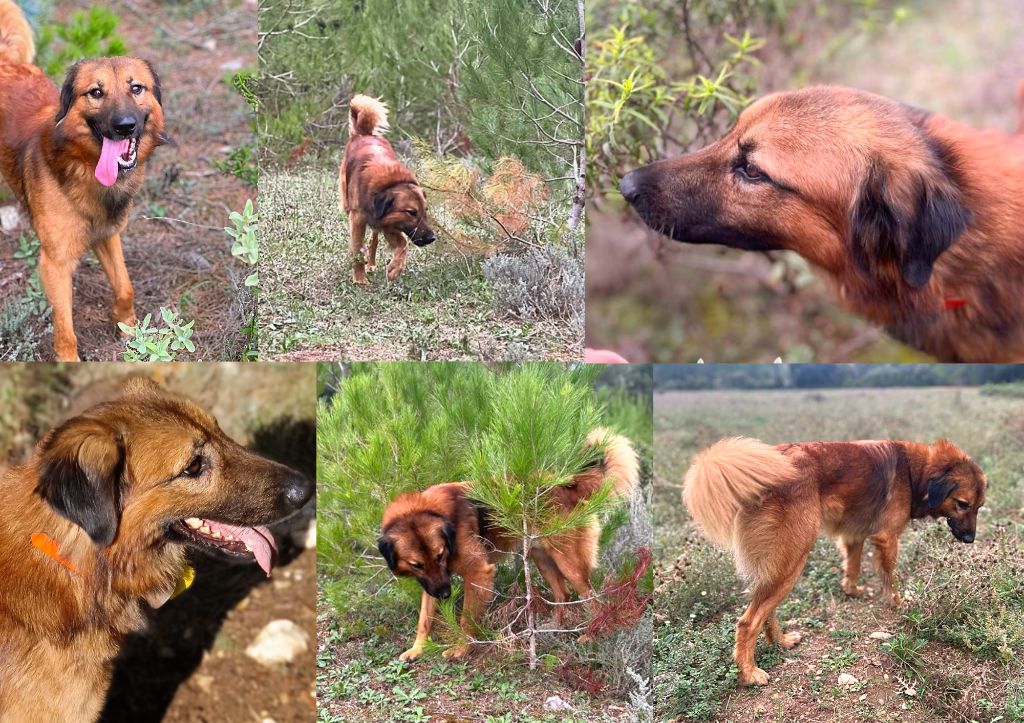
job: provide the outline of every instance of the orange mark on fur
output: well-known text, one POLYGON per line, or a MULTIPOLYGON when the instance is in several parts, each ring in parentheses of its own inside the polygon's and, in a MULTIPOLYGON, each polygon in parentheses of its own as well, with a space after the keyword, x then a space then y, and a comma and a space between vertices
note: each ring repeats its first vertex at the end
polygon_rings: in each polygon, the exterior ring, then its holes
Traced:
POLYGON ((32 545, 59 564, 73 573, 78 574, 79 570, 75 564, 69 560, 61 556, 59 552, 59 545, 57 541, 45 533, 34 533, 30 536, 32 545))
POLYGON ((943 300, 943 308, 946 310, 951 310, 960 308, 966 306, 966 299, 960 298, 951 298, 943 300))

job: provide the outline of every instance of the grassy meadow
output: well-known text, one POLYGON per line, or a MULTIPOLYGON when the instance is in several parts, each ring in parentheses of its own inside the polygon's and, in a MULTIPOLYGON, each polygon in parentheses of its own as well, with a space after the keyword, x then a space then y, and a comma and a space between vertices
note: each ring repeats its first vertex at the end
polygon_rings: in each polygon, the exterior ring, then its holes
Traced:
POLYGON ((655 394, 655 489, 654 498, 656 579, 654 680, 659 720, 749 721, 1024 721, 1024 680, 1021 659, 1024 649, 1024 403, 1018 386, 953 388, 665 392, 655 394), (705 541, 680 502, 681 482, 693 454, 728 435, 753 436, 768 442, 894 438, 929 442, 944 436, 954 441, 982 466, 991 483, 973 546, 955 542, 943 521, 914 520, 902 536, 896 576, 906 602, 896 611, 882 601, 868 546, 861 577, 867 591, 862 599, 847 598, 840 590, 840 557, 831 540, 820 538, 798 583, 778 611, 784 628, 802 632, 803 642, 789 652, 759 641, 756 661, 772 678, 765 688, 738 688, 732 656, 734 622, 749 601, 729 555, 705 541), (837 678, 845 672, 857 681, 842 687, 837 678))

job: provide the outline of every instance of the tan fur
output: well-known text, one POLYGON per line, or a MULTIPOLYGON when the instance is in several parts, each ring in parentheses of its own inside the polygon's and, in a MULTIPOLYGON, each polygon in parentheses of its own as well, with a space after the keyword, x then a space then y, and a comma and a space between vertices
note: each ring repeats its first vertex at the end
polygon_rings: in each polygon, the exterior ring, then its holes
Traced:
MULTIPOLYGON (((486 524, 487 510, 470 499, 471 486, 467 483, 448 483, 397 496, 385 510, 381 525, 380 549, 394 575, 416 577, 423 589, 416 639, 412 647, 400 656, 403 661, 419 658, 430 635, 437 596, 446 597, 450 592, 450 576, 461 575, 464 583, 464 601, 461 624, 469 639, 475 637, 478 623, 494 593, 495 567, 508 552, 520 549, 521 539, 486 524)), ((535 541, 529 556, 553 592, 555 619, 563 625, 569 585, 594 609, 596 602, 589 579, 597 563, 600 527, 596 519, 582 527, 535 541)), ((605 429, 597 429, 588 434, 587 446, 603 446, 603 458, 594 466, 575 475, 569 483, 550 490, 550 504, 566 514, 591 497, 606 481, 611 483, 613 496, 629 496, 639 484, 639 463, 630 441, 605 429)), ((463 644, 445 651, 445 657, 459 657, 468 651, 463 644)))
POLYGON ((389 130, 387 106, 379 100, 365 95, 357 94, 350 100, 349 130, 350 136, 361 135, 383 135, 389 130))
POLYGON ((15 64, 29 64, 33 62, 35 50, 32 31, 20 8, 10 0, 0 0, 0 64, 6 63, 15 64))
POLYGON ((109 685, 113 661, 124 637, 145 627, 148 608, 166 603, 186 563, 185 542, 168 531, 168 526, 190 516, 244 525, 268 524, 287 515, 295 508, 283 499, 284 486, 296 485, 308 500, 313 486, 289 469, 251 453, 226 437, 212 417, 188 400, 165 393, 152 382, 141 380, 129 383, 120 399, 99 405, 53 429, 41 441, 27 464, 10 469, 0 482, 0 672, 0 720, 22 723, 88 723, 98 717, 109 685), (59 544, 59 554, 78 569, 73 573, 31 545, 32 534, 45 533, 59 544), (198 453, 208 462, 200 476, 184 477, 181 473, 198 453), (51 500, 72 497, 78 502, 60 509, 51 500))
POLYGON ((769 640, 790 649, 800 641, 799 633, 784 634, 774 612, 795 584, 820 532, 836 539, 844 559, 843 592, 859 596, 864 590, 857 584, 864 542, 875 545, 883 595, 897 606, 902 602, 893 582, 900 534, 912 518, 945 518, 954 537, 966 543, 974 540, 978 511, 984 501, 988 481, 979 467, 949 440, 939 439, 932 445, 901 441, 809 442, 770 446, 756 440, 736 438, 722 441, 697 456, 686 476, 683 500, 693 516, 713 541, 732 550, 738 572, 750 584, 752 600, 736 625, 735 657, 741 684, 767 684, 770 677, 755 664, 754 653, 757 637, 763 628, 769 640))
POLYGON ((24 63, 28 51, 20 37, 27 27, 7 2, 0 6, 0 38, 17 37, 19 42, 16 64, 10 53, 0 55, 0 173, 27 211, 40 241, 39 277, 53 311, 54 355, 58 361, 77 361, 79 357, 72 316, 74 271, 84 255, 94 250, 114 292, 113 314, 114 322, 135 325, 134 292, 125 264, 120 235, 126 226, 133 199, 144 183, 146 162, 154 149, 165 142, 159 78, 145 60, 123 57, 83 60, 70 68, 61 92, 38 67, 24 63), (102 146, 97 133, 114 139, 113 124, 129 115, 136 123, 137 152, 135 169, 118 171, 117 181, 107 188, 94 177, 102 146), (91 97, 92 91, 102 91, 102 98, 91 97))

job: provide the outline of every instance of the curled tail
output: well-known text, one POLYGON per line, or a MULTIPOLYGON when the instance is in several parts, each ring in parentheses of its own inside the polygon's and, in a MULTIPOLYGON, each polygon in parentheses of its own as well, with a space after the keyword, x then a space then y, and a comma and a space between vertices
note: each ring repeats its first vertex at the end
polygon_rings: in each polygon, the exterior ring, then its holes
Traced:
POLYGON ((35 52, 32 31, 21 9, 12 0, 0 0, 0 63, 13 64, 27 64, 33 62, 35 52))
POLYGON ((603 445, 604 455, 595 466, 575 476, 573 480, 573 484, 580 498, 587 499, 603 485, 607 480, 611 481, 613 494, 618 497, 629 497, 639 484, 640 476, 640 468, 638 456, 629 440, 604 428, 596 428, 589 434, 586 443, 587 447, 603 445))
POLYGON ((351 99, 349 114, 350 119, 349 126, 350 136, 361 135, 381 135, 389 129, 387 108, 384 103, 377 99, 364 95, 358 94, 351 99))
POLYGON ((712 541, 727 549, 734 548, 734 522, 741 509, 758 503, 770 488, 778 484, 795 480, 800 474, 790 459, 770 445, 752 438, 736 437, 722 440, 696 455, 684 479, 683 501, 693 517, 712 541))

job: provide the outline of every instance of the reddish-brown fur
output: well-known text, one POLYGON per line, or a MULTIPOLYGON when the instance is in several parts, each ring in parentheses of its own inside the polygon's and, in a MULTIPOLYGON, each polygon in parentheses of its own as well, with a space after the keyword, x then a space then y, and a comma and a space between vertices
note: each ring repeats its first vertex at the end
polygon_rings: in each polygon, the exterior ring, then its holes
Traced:
MULTIPOLYGON (((416 640, 399 658, 412 661, 420 656, 430 635, 437 598, 446 598, 451 593, 450 578, 454 573, 463 577, 464 601, 460 625, 471 639, 477 631, 476 625, 493 595, 495 566, 503 554, 514 550, 521 541, 487 524, 487 511, 467 498, 469 483, 452 483, 431 486, 422 491, 402 494, 389 504, 382 518, 380 549, 394 575, 416 577, 423 587, 416 640)), ((595 522, 533 543, 530 557, 553 592, 556 620, 563 621, 564 607, 569 598, 567 582, 583 600, 594 601, 589 577, 596 566, 599 525, 595 522)), ((576 475, 570 484, 552 489, 551 498, 558 509, 568 512, 593 495, 609 479, 617 496, 629 496, 639 482, 639 464, 635 452, 627 439, 599 428, 588 436, 588 445, 604 444, 604 457, 596 466, 576 475)), ((461 657, 469 648, 464 644, 445 650, 445 657, 461 657)))
POLYGON ((89 722, 99 715, 111 677, 113 660, 125 635, 144 628, 147 608, 166 603, 186 565, 185 544, 171 528, 183 518, 198 517, 242 525, 267 524, 288 515, 312 495, 312 484, 287 468, 253 454, 226 437, 213 418, 192 402, 166 393, 150 381, 131 381, 120 399, 97 406, 48 432, 27 464, 11 469, 0 481, 0 693, 0 720, 30 723, 89 722), (58 543, 60 556, 74 565, 76 573, 34 548, 29 540, 40 532, 58 543), (198 454, 206 460, 200 475, 187 476, 182 472, 198 454))
POLYGON ((824 271, 848 306, 886 327, 894 336, 945 361, 1003 362, 1024 360, 1024 135, 977 130, 940 115, 924 112, 876 95, 841 87, 815 87, 765 97, 743 112, 734 127, 722 140, 696 152, 640 168, 623 178, 622 191, 649 225, 679 241, 721 244, 751 250, 792 249, 824 271))
POLYGON ((765 625, 768 640, 789 648, 801 641, 798 633, 784 634, 774 612, 798 579, 819 533, 835 538, 844 557, 843 591, 856 597, 864 591, 857 583, 864 541, 871 541, 877 552, 876 560, 884 595, 895 605, 902 603, 893 583, 900 534, 912 518, 945 518, 954 537, 966 543, 974 540, 978 510, 984 501, 988 481, 979 466, 954 444, 941 438, 932 445, 901 441, 807 442, 772 446, 746 437, 723 440, 696 456, 685 477, 683 499, 694 518, 712 541, 732 550, 738 570, 751 587, 752 601, 737 623, 734 655, 741 684, 766 684, 770 677, 754 663, 756 639, 765 625))
POLYGON ((396 279, 405 267, 409 239, 418 247, 434 242, 435 237, 427 217, 425 196, 414 175, 398 159, 390 143, 380 135, 388 128, 386 107, 378 100, 357 94, 350 102, 349 137, 339 170, 339 198, 342 211, 348 214, 350 226, 350 250, 353 266, 353 283, 368 284, 366 270, 375 271, 378 233, 383 234, 394 253, 386 271, 390 280, 396 279), (370 244, 363 248, 367 226, 371 231, 370 244))
POLYGON ((146 160, 155 148, 165 142, 158 76, 146 61, 125 57, 84 60, 70 68, 61 91, 33 64, 31 37, 20 11, 10 0, 0 0, 0 173, 28 211, 40 242, 39 275, 53 311, 55 357, 62 361, 78 361, 77 341, 72 321, 73 274, 80 260, 91 248, 97 255, 114 291, 114 320, 131 326, 135 325, 134 294, 124 261, 120 235, 126 225, 132 199, 143 185, 146 160), (114 114, 145 118, 138 141, 136 168, 119 172, 116 184, 105 188, 93 175, 102 149, 97 132, 111 137, 108 127, 114 114), (99 100, 88 96, 88 91, 102 86, 104 94, 99 100), (133 85, 144 87, 140 95, 132 91, 133 85))

